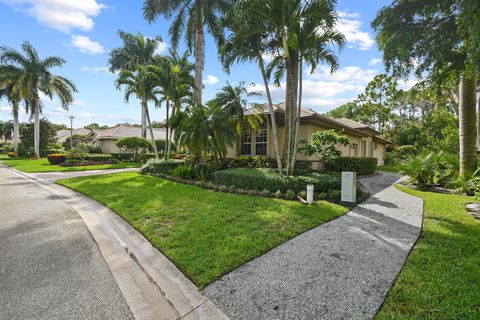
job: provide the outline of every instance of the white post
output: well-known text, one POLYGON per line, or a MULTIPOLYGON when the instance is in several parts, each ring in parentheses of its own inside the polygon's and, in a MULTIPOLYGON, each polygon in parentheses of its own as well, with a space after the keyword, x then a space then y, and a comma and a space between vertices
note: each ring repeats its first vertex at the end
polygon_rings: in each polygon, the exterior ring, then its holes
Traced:
POLYGON ((356 172, 342 172, 341 195, 341 203, 347 205, 352 206, 356 204, 356 172))
POLYGON ((308 204, 312 204, 314 199, 314 185, 307 185, 307 202, 308 204))

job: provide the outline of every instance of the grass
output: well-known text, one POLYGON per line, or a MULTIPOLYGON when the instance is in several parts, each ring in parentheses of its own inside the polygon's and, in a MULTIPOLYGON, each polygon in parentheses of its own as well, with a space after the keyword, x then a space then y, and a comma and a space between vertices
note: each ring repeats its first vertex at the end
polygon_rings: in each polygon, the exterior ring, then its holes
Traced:
POLYGON ((422 233, 416 245, 412 251, 403 269, 389 293, 376 319, 480 319, 480 221, 474 219, 465 211, 465 202, 473 202, 471 197, 424 192, 413 190, 399 186, 400 190, 424 199, 424 220, 422 233))
POLYGON ((330 203, 321 201, 307 207, 297 202, 250 196, 220 193, 149 176, 144 176, 137 173, 122 173, 113 175, 60 180, 58 183, 83 193, 97 200, 113 210, 147 238, 156 247, 172 261, 199 287, 203 287, 254 258, 293 237, 323 223, 343 215, 349 209, 330 203))
POLYGON ((114 164, 93 165, 87 166, 81 166, 63 167, 59 165, 54 165, 50 164, 46 158, 36 159, 37 160, 29 159, 15 159, 6 157, 2 155, 2 157, 0 157, 0 161, 9 166, 16 169, 27 173, 40 172, 53 172, 76 171, 96 170, 105 169, 135 168, 141 166, 141 163, 135 163, 121 162, 114 164))
POLYGON ((395 165, 381 165, 383 166, 378 166, 378 171, 388 172, 392 172, 396 173, 400 171, 395 165))

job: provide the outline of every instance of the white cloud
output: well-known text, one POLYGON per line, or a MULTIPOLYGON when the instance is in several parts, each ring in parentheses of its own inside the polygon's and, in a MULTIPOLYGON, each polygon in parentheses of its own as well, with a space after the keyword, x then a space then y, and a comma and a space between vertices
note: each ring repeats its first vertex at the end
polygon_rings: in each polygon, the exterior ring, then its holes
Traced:
POLYGON ((164 52, 168 49, 168 44, 162 41, 161 40, 158 44, 156 49, 154 53, 156 54, 160 54, 164 52))
POLYGON ((371 48, 375 43, 371 35, 367 32, 361 31, 362 21, 358 19, 361 16, 357 13, 353 13, 342 11, 338 11, 338 17, 337 30, 345 35, 347 42, 350 43, 350 46, 356 45, 359 50, 367 50, 371 48))
POLYGON ((360 67, 356 66, 347 66, 338 70, 334 73, 330 73, 330 68, 323 66, 318 68, 314 74, 310 75, 311 79, 323 80, 327 80, 343 82, 347 82, 354 85, 358 87, 364 87, 369 82, 378 74, 378 70, 374 69, 364 69, 360 67))
POLYGON ((86 102, 81 100, 74 100, 71 105, 75 107, 77 107, 84 108, 89 106, 90 105, 86 102))
POLYGON ((220 80, 216 77, 212 75, 207 75, 206 79, 203 80, 203 84, 208 85, 213 85, 218 83, 219 81, 220 80))
POLYGON ((81 52, 90 54, 94 55, 95 54, 100 54, 104 52, 104 50, 103 46, 99 43, 91 40, 89 37, 76 35, 72 35, 70 43, 68 45, 79 50, 81 52))
POLYGON ((41 24, 56 30, 63 32, 68 33, 72 30, 77 29, 84 31, 88 31, 92 29, 94 25, 93 17, 99 15, 102 10, 106 8, 105 4, 98 3, 97 0, 0 0, 17 10, 24 12, 33 17, 41 24))
POLYGON ((372 66, 377 65, 382 63, 382 60, 378 58, 374 58, 369 61, 369 65, 372 66))
POLYGON ((405 91, 410 89, 411 88, 419 82, 416 78, 411 78, 407 80, 401 80, 397 81, 399 89, 405 90, 405 91))
POLYGON ((82 71, 91 73, 96 74, 102 73, 109 74, 109 75, 112 74, 109 70, 108 67, 89 67, 85 66, 81 68, 82 71))
POLYGON ((11 111, 11 107, 5 106, 6 107, 1 106, 0 109, 0 113, 10 113, 11 111))

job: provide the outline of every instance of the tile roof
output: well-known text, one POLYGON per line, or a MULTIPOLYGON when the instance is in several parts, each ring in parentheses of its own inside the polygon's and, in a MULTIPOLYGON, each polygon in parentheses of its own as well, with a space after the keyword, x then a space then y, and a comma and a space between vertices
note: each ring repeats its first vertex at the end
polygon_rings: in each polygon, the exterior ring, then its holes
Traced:
MULTIPOLYGON (((118 126, 101 130, 94 130, 96 134, 96 139, 117 139, 127 137, 141 137, 141 127, 133 126, 120 125, 118 126)), ((166 133, 165 129, 153 128, 153 132, 155 139, 166 139, 166 133)), ((148 139, 150 134, 147 128, 147 137, 148 139)))

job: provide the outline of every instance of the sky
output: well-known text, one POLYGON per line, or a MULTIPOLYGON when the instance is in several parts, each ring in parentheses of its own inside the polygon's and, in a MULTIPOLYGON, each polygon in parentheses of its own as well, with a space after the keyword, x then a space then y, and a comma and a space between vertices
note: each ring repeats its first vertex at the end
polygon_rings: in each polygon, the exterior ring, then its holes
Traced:
MULTIPOLYGON (((23 41, 30 41, 42 57, 54 55, 64 58, 67 62, 61 69, 53 69, 55 73, 73 80, 78 89, 74 101, 67 111, 62 109, 57 101, 42 97, 45 117, 54 123, 70 124, 69 116, 74 116, 74 127, 79 127, 93 122, 109 125, 125 122, 140 123, 140 107, 138 101, 132 98, 128 104, 123 100, 123 93, 115 88, 114 82, 117 75, 108 72, 107 61, 111 50, 121 45, 117 30, 134 33, 141 32, 145 37, 161 36, 163 41, 157 49, 159 53, 166 52, 170 46, 168 31, 170 23, 162 18, 151 24, 144 20, 142 14, 143 1, 121 0, 0 0, 0 45, 18 49, 23 41)), ((358 1, 354 0, 338 0, 337 10, 339 18, 337 29, 346 35, 347 44, 338 54, 341 68, 332 75, 325 66, 320 66, 313 74, 305 67, 303 87, 303 104, 318 112, 323 113, 356 98, 375 75, 383 72, 382 55, 375 43, 375 35, 370 25, 378 10, 391 2, 387 0, 358 1)), ((216 47, 212 37, 206 36, 206 59, 203 77, 204 89, 204 102, 211 98, 228 81, 233 84, 243 81, 251 86, 252 91, 265 92, 259 71, 255 64, 244 63, 234 66, 229 75, 224 72, 218 59, 216 47)), ((11 120, 11 110, 6 100, 0 100, 0 120, 11 120)), ((272 86, 273 100, 277 103, 284 100, 284 87, 277 88, 272 86)), ((162 121, 165 117, 165 110, 152 108, 151 115, 152 121, 162 121)), ((22 111, 20 121, 29 121, 29 116, 22 111)), ((263 102, 267 99, 263 96, 255 98, 255 102, 263 102)), ((414 82, 410 80, 400 85, 407 88, 414 82)), ((178 52, 183 52, 186 48, 181 44, 178 52)))

